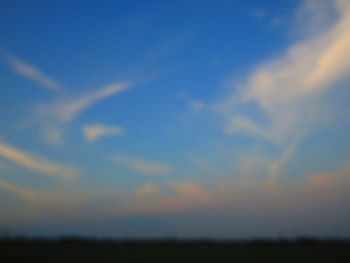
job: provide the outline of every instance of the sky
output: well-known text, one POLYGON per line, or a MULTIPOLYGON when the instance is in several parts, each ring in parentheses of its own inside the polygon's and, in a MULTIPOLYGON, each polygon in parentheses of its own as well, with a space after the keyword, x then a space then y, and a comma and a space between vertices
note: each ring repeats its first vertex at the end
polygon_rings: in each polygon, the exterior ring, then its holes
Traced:
POLYGON ((148 1, 142 0, 120 1, 49 1, 2 0, 0 7, 0 235, 49 236, 74 235, 94 237, 131 238, 224 238, 291 237, 308 236, 325 238, 350 236, 350 117, 350 0, 255 0, 247 1, 225 0, 148 1))

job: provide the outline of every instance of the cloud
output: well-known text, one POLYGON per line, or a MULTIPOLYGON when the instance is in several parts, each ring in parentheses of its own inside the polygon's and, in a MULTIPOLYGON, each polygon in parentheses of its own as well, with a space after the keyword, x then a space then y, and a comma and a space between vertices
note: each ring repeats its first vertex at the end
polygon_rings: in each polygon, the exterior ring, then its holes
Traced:
POLYGON ((184 181, 180 182, 174 182, 170 183, 170 187, 177 192, 180 196, 185 198, 188 199, 193 199, 203 201, 205 201, 209 199, 210 195, 209 191, 207 190, 201 185, 200 184, 188 181, 184 181))
POLYGON ((143 185, 136 191, 135 195, 139 197, 146 197, 153 196, 158 193, 159 189, 156 184, 148 183, 143 185))
POLYGON ((293 141, 295 142, 291 143, 285 148, 280 156, 274 160, 273 161, 270 166, 269 177, 270 182, 273 183, 274 183, 278 176, 282 167, 285 165, 292 155, 297 147, 298 141, 293 141))
MULTIPOLYGON (((217 108, 226 119, 225 132, 229 134, 243 133, 262 138, 284 147, 282 155, 272 168, 275 174, 293 153, 299 140, 310 130, 314 122, 321 118, 318 114, 319 109, 322 105, 321 101, 325 98, 325 94, 335 87, 337 83, 346 78, 350 72, 350 36, 349 32, 350 24, 350 5, 348 1, 333 1, 333 8, 337 13, 337 20, 331 25, 313 35, 309 35, 306 39, 293 44, 281 55, 262 64, 249 74, 246 80, 240 86, 236 86, 232 94, 220 102, 217 108), (241 110, 242 108, 256 106, 258 114, 250 114, 241 110)), ((323 5, 315 4, 312 10, 315 14, 318 8, 322 9, 323 5)), ((323 9, 318 11, 323 13, 323 9)), ((314 1, 314 3, 323 1, 314 1)))
POLYGON ((68 122, 72 120, 85 110, 101 100, 114 95, 123 91, 131 87, 125 83, 121 83, 113 83, 109 85, 103 87, 95 91, 90 92, 72 100, 66 99, 68 100, 58 101, 53 107, 53 112, 60 121, 64 122, 68 122))
POLYGON ((109 214, 116 216, 158 214, 167 214, 171 213, 184 214, 191 211, 190 216, 194 215, 196 211, 212 214, 221 213, 222 219, 231 216, 240 218, 245 217, 255 224, 260 223, 258 218, 267 216, 276 223, 284 217, 288 220, 295 220, 295 214, 302 215, 306 220, 309 216, 316 217, 322 214, 332 216, 331 211, 338 211, 339 215, 344 215, 343 206, 348 207, 349 199, 350 172, 349 165, 334 171, 310 174, 303 179, 287 185, 277 184, 272 184, 261 178, 232 178, 228 180, 218 182, 209 188, 204 185, 194 181, 172 181, 165 184, 163 189, 152 183, 143 184, 135 193, 127 197, 114 207, 109 207, 109 214))
POLYGON ((197 100, 193 100, 195 101, 191 101, 190 100, 189 105, 193 110, 197 111, 201 111, 203 110, 205 106, 204 102, 197 100))
POLYGON ((20 197, 29 202, 35 202, 33 203, 39 202, 46 199, 46 197, 43 199, 40 194, 36 191, 35 190, 14 184, 6 180, 0 179, 0 189, 14 194, 20 197))
POLYGON ((17 184, 0 178, 0 191, 4 191, 11 195, 24 201, 25 206, 21 206, 22 208, 18 209, 18 207, 10 213, 5 213, 6 208, 0 216, 0 220, 2 223, 7 222, 19 226, 23 223, 26 224, 29 222, 40 222, 44 224, 44 222, 63 222, 64 220, 72 222, 72 218, 82 220, 81 216, 86 218, 86 214, 91 214, 91 209, 83 214, 81 208, 86 200, 79 189, 73 189, 75 190, 64 188, 48 190, 37 189, 17 184))
POLYGON ((292 33, 303 36, 313 35, 315 34, 324 32, 326 28, 332 25, 338 16, 339 11, 335 9, 335 6, 340 4, 341 1, 336 0, 330 1, 308 0, 303 0, 301 4, 297 9, 293 18, 295 23, 294 27, 295 27, 292 33))
POLYGON ((57 91, 61 89, 61 85, 50 77, 41 72, 38 68, 23 61, 11 55, 5 55, 5 57, 8 62, 14 71, 18 74, 34 81, 41 85, 44 88, 53 91, 57 91))
MULTIPOLYGON (((47 76, 34 66, 27 63, 12 55, 5 54, 3 56, 11 66, 15 72, 32 80, 38 83, 43 87, 52 91, 58 92, 58 96, 55 100, 45 104, 38 105, 36 108, 36 114, 33 119, 40 122, 39 126, 40 133, 42 133, 45 140, 49 143, 59 145, 65 132, 65 125, 75 119, 84 111, 98 102, 106 98, 114 95, 130 88, 130 84, 118 82, 109 84, 99 89, 84 93, 80 96, 64 95, 61 85, 51 78, 47 76)), ((115 128, 113 134, 118 133, 115 128)))
POLYGON ((21 166, 30 170, 36 171, 44 175, 62 179, 72 179, 79 174, 79 170, 76 168, 69 165, 62 164, 49 161, 44 158, 12 147, 4 143, 0 142, 0 156, 9 160, 21 166))
POLYGON ((136 215, 147 216, 161 216, 169 219, 167 229, 177 229, 181 235, 187 232, 197 237, 199 232, 203 235, 223 237, 238 236, 251 238, 257 235, 272 237, 279 235, 293 236, 308 235, 323 235, 327 236, 337 234, 344 236, 348 235, 349 209, 350 194, 348 190, 350 185, 349 168, 329 172, 309 175, 303 180, 285 185, 268 185, 261 181, 256 179, 242 183, 241 178, 232 178, 225 182, 220 181, 209 189, 196 182, 185 181, 179 182, 170 182, 167 186, 173 191, 165 191, 157 194, 155 198, 143 198, 133 195, 128 197, 111 209, 110 213, 114 219, 118 217, 129 219, 136 215), (341 229, 347 232, 338 231, 341 229))
MULTIPOLYGON (((347 166, 335 171, 325 172, 321 172, 312 174, 306 177, 306 182, 305 187, 308 187, 317 189, 321 194, 324 189, 330 189, 334 190, 335 194, 341 188, 344 190, 348 189, 348 188, 350 184, 350 165, 347 165, 347 166)), ((342 194, 341 190, 337 195, 341 195, 342 194)))
POLYGON ((279 141, 284 139, 290 135, 292 131, 298 128, 305 116, 304 110, 308 109, 307 104, 315 97, 319 94, 332 87, 332 84, 347 74, 350 70, 350 55, 347 51, 350 45, 350 37, 347 30, 350 23, 350 12, 344 12, 334 26, 321 35, 306 40, 293 45, 280 57, 266 63, 257 68, 248 78, 245 85, 240 89, 239 94, 231 95, 235 98, 232 104, 232 99, 225 105, 227 116, 229 121, 226 130, 229 134, 244 131, 273 140, 279 141), (264 126, 251 119, 236 113, 235 109, 231 109, 237 104, 245 104, 250 102, 256 103, 260 109, 271 121, 271 125, 264 126))
POLYGON ((116 136, 120 136, 124 134, 124 130, 120 127, 116 126, 108 126, 100 124, 94 124, 92 125, 85 125, 82 129, 83 133, 85 137, 88 142, 93 142, 104 136, 112 135, 116 136))
MULTIPOLYGON (((42 133, 47 141, 53 144, 59 144, 61 141, 65 130, 65 126, 79 116, 83 112, 98 102, 109 97, 117 94, 131 87, 126 83, 113 83, 96 90, 88 92, 80 96, 74 98, 68 97, 63 97, 59 98, 54 101, 37 107, 37 117, 41 123, 40 128, 42 133)), ((116 133, 116 128, 113 132, 116 133)))
POLYGON ((121 155, 117 155, 112 157, 112 160, 117 163, 123 165, 132 170, 141 173, 151 175, 159 175, 164 174, 170 171, 170 166, 166 164, 161 163, 147 160, 132 158, 134 157, 125 156, 121 155))
MULTIPOLYGON (((146 195, 136 195, 136 198, 127 198, 120 207, 113 209, 113 214, 119 216, 134 214, 174 213, 188 211, 197 208, 207 206, 212 200, 210 192, 201 184, 189 181, 180 181, 178 182, 171 182, 166 185, 168 189, 167 193, 160 195, 153 199, 139 198, 141 196, 149 196, 149 191, 153 196, 155 188, 153 184, 147 184, 140 188, 146 195)), ((156 193, 160 192, 158 188, 156 188, 156 193)))

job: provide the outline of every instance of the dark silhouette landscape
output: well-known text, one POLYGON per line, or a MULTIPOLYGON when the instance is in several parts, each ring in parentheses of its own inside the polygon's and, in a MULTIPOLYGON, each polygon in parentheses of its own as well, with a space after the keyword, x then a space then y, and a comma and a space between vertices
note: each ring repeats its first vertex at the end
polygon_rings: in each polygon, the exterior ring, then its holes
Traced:
POLYGON ((127 239, 123 240, 105 239, 94 239, 74 237, 66 237, 54 239, 32 238, 2 238, 0 244, 1 258, 7 262, 26 262, 30 261, 37 262, 116 262, 128 260, 143 260, 171 262, 239 262, 350 262, 350 240, 330 239, 325 240, 308 238, 292 239, 261 239, 240 241, 236 240, 221 241, 217 240, 185 240, 169 239, 163 240, 127 239))

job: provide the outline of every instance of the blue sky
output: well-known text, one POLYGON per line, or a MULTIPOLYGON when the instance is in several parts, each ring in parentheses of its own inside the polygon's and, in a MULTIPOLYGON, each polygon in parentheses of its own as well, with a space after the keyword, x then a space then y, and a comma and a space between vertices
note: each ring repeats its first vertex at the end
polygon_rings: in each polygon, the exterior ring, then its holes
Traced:
POLYGON ((259 1, 0 1, 0 201, 0 227, 17 234, 48 235, 71 234, 120 237, 159 237, 173 235, 184 237, 246 238, 260 236, 272 237, 282 235, 349 236, 350 139, 349 135, 350 11, 349 0, 321 1, 311 0, 259 1))

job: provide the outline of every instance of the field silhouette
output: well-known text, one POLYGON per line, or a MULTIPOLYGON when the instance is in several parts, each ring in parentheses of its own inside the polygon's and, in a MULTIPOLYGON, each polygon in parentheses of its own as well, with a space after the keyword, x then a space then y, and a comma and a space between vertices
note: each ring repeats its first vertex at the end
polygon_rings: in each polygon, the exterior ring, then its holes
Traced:
POLYGON ((162 240, 123 240, 101 239, 86 239, 75 237, 67 237, 55 239, 3 238, 0 242, 1 262, 26 262, 30 261, 37 262, 124 262, 130 260, 142 260, 161 262, 350 262, 350 240, 328 240, 306 239, 284 240, 266 240, 232 241, 197 240, 178 240, 174 239, 162 240))

